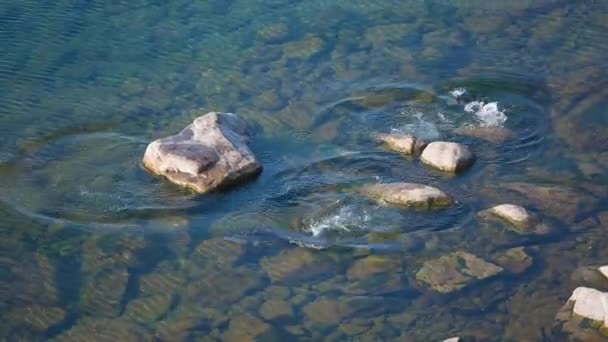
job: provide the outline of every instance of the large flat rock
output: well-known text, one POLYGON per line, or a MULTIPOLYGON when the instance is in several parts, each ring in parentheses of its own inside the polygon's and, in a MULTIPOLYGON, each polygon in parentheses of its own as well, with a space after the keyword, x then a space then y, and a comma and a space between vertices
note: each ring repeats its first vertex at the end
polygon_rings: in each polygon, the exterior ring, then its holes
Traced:
POLYGON ((231 113, 210 112, 197 118, 179 133, 175 135, 156 140, 149 144, 144 155, 143 162, 144 166, 153 173, 164 176, 173 183, 190 188, 200 193, 205 193, 218 188, 223 188, 260 174, 262 167, 248 147, 250 134, 247 123, 236 115, 231 113))
POLYGON ((475 157, 468 147, 464 146, 464 145, 452 142, 437 141, 429 144, 423 151, 420 158, 422 162, 441 171, 452 172, 458 172, 467 168, 473 164, 475 157))

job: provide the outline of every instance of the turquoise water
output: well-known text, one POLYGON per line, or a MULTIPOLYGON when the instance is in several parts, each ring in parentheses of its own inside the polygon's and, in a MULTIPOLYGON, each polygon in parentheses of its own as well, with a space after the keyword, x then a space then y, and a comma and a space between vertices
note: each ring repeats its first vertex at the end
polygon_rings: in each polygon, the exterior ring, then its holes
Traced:
MULTIPOLYGON (((608 264, 608 200, 608 24, 608 2, 516 1, 495 4, 489 1, 244 1, 176 1, 168 3, 148 1, 0 2, 0 306, 2 312, 0 335, 5 341, 82 340, 148 341, 249 340, 431 341, 460 336, 479 341, 557 341, 577 338, 555 318, 576 286, 591 285, 579 267, 608 264), (251 148, 265 167, 258 179, 228 191, 198 196, 147 173, 139 164, 148 141, 176 133, 200 114, 210 111, 233 111, 246 119, 256 130, 251 148), (465 143, 478 155, 474 167, 456 176, 433 171, 414 158, 392 153, 376 142, 373 135, 393 131, 465 143), (457 203, 443 211, 421 212, 377 205, 353 191, 357 185, 380 181, 408 181, 434 185, 455 196, 457 203), (467 282, 465 287, 442 294, 420 275, 426 264, 460 250, 505 268, 495 277, 467 282), (519 235, 500 223, 476 220, 476 212, 506 201, 521 204, 540 215, 552 231, 546 235, 519 235), (508 133, 506 137, 464 134, 461 128, 489 126, 508 133), (322 241, 324 250, 301 247, 288 241, 322 241), (465 90, 464 97, 454 97, 454 90, 465 90), (474 101, 498 105, 480 108, 474 101)), ((591 282, 595 288, 608 289, 608 280, 591 282)), ((590 327, 594 339, 604 338, 590 327)))

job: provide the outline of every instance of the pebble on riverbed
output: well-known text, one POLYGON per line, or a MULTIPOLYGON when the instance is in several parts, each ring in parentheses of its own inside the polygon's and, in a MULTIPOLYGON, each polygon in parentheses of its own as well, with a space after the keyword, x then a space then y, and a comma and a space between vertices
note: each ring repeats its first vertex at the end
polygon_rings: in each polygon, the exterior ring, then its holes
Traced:
POLYGON ((164 176, 173 183, 190 188, 200 193, 205 193, 218 188, 229 186, 261 173, 262 167, 247 145, 250 137, 250 133, 246 122, 234 114, 211 112, 197 118, 178 134, 153 141, 148 145, 143 160, 144 166, 153 173, 164 176))
POLYGON ((386 203, 420 209, 431 209, 448 206, 453 203, 453 198, 437 188, 420 184, 412 183, 397 182, 395 183, 371 184, 359 188, 359 192, 373 199, 386 203))
POLYGON ((412 154, 420 152, 427 144, 427 142, 412 135, 406 134, 389 133, 391 134, 382 133, 377 135, 377 139, 382 142, 390 149, 397 152, 407 154, 412 154))
POLYGON ((424 149, 421 155, 421 161, 426 164, 439 170, 449 172, 458 172, 467 168, 473 164, 475 157, 468 147, 458 143, 450 142, 437 141, 429 144, 424 149))

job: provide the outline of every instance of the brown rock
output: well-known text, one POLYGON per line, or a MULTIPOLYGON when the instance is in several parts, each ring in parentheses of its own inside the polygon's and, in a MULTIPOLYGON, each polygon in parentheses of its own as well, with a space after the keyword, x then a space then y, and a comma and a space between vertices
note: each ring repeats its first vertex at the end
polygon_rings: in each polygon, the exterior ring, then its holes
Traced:
POLYGON ((250 134, 246 122, 231 113, 224 113, 210 112, 195 119, 193 123, 176 135, 171 136, 154 141, 148 145, 143 160, 144 166, 152 172, 163 176, 173 183, 190 188, 200 193, 204 193, 218 188, 222 188, 259 174, 262 168, 247 145, 250 134))
POLYGON ((523 247, 516 247, 508 250, 496 259, 497 264, 512 273, 516 274, 521 273, 527 270, 533 263, 533 259, 528 255, 523 247))
POLYGON ((465 125, 455 130, 455 133, 459 134, 478 138, 486 141, 491 142, 496 144, 501 143, 513 137, 513 132, 505 127, 491 126, 479 126, 465 125))
POLYGON ((269 321, 286 320, 291 320, 294 316, 294 311, 292 305, 287 302, 283 300, 271 299, 264 302, 260 308, 260 314, 264 319, 269 321))

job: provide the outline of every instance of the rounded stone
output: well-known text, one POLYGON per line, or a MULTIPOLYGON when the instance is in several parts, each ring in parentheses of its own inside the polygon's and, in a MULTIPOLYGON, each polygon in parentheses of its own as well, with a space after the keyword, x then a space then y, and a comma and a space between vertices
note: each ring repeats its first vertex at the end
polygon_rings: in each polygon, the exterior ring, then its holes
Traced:
POLYGON ((475 157, 468 147, 458 143, 437 141, 439 142, 431 142, 423 151, 421 155, 421 160, 422 162, 439 170, 449 172, 458 172, 463 170, 470 166, 474 161, 475 157))
POLYGON ((429 209, 448 206, 453 203, 453 199, 449 195, 438 189, 430 186, 414 183, 395 182, 397 183, 383 183, 366 185, 359 189, 361 193, 369 197, 382 202, 409 207, 429 209))
POLYGON ((407 154, 411 154, 416 153, 422 150, 427 144, 424 140, 419 139, 412 135, 404 134, 391 133, 389 134, 381 134, 377 135, 377 139, 382 142, 390 149, 397 152, 407 154))

